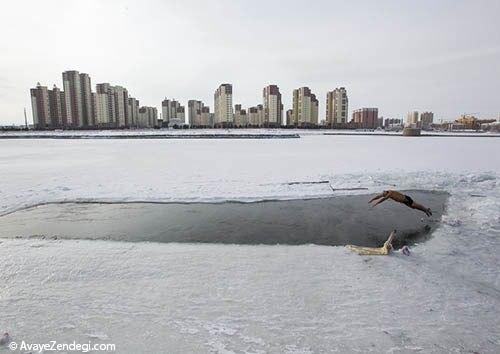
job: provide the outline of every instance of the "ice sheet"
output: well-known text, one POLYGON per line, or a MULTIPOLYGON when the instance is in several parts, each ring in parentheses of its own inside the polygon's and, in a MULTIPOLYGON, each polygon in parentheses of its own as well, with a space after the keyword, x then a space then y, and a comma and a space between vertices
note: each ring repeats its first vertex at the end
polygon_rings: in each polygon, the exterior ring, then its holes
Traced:
POLYGON ((362 352, 385 353, 499 352, 500 305, 499 244, 500 225, 499 140, 478 138, 414 138, 319 136, 313 135, 289 141, 0 141, 0 207, 3 214, 28 205, 55 200, 249 200, 329 195, 355 191, 334 191, 322 184, 287 184, 291 182, 329 180, 334 188, 363 186, 374 192, 385 188, 445 190, 451 194, 443 224, 434 233, 432 239, 412 248, 412 256, 360 257, 341 247, 313 246, 254 246, 136 243, 97 241, 2 239, 0 263, 0 331, 8 331, 14 340, 39 341, 101 341, 115 343, 119 353, 161 352, 230 353, 339 353, 362 352))
POLYGON ((28 206, 43 202, 84 200, 91 201, 218 201, 233 200, 246 201, 330 196, 337 193, 354 193, 351 191, 334 191, 330 188, 347 188, 366 187, 371 192, 388 188, 411 189, 448 189, 473 173, 484 173, 495 180, 500 168, 500 138, 421 138, 370 136, 334 136, 308 135, 298 139, 274 140, 159 140, 89 140, 82 141, 52 140, 0 140, 0 215, 28 206), (289 184, 290 182, 319 181, 328 180, 331 184, 289 184))

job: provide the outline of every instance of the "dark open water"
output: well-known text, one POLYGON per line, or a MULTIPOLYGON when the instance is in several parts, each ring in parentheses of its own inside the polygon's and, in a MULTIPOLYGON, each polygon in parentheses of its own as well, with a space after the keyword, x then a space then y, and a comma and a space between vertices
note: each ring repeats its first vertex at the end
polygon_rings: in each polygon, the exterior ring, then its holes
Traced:
POLYGON ((392 229, 398 230, 397 246, 423 240, 438 226, 449 195, 441 192, 407 191, 409 195, 416 201, 430 207, 435 215, 429 219, 423 213, 391 201, 387 201, 372 209, 367 202, 373 195, 342 196, 320 199, 258 202, 248 203, 229 202, 223 203, 177 203, 165 204, 143 203, 118 203, 114 204, 84 203, 49 204, 31 208, 0 217, 0 237, 37 237, 79 239, 104 239, 126 241, 230 243, 235 244, 303 244, 336 245, 355 244, 369 246, 381 246, 392 229))

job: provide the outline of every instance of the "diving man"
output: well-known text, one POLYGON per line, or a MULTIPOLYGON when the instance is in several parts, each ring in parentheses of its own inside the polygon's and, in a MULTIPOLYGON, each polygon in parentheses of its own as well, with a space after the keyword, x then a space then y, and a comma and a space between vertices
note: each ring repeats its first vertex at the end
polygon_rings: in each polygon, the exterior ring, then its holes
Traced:
POLYGON ((377 200, 373 207, 383 202, 389 198, 397 202, 404 204, 409 207, 413 209, 417 209, 423 211, 429 218, 432 214, 431 209, 427 208, 420 204, 414 202, 412 198, 397 191, 393 190, 387 190, 382 193, 377 195, 368 202, 370 203, 377 200))

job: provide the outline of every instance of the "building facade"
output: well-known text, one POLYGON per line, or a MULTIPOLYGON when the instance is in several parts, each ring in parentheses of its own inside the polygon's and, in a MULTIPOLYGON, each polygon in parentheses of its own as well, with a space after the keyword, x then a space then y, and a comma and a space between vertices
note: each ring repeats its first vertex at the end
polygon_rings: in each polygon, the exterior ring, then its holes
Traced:
POLYGON ((67 127, 66 122, 67 113, 65 103, 65 95, 55 84, 52 90, 50 90, 38 83, 35 88, 30 89, 33 119, 35 129, 48 129, 65 128, 67 127))
POLYGON ((247 111, 248 119, 249 126, 254 127, 258 127, 260 126, 258 108, 256 107, 249 107, 247 111))
MULTIPOLYGON (((459 127, 463 129, 478 129, 480 125, 478 124, 479 120, 475 116, 466 114, 462 114, 459 118, 455 120, 455 124, 459 127)), ((456 129, 458 128, 453 128, 456 129)))
POLYGON ((49 97, 50 119, 50 126, 53 128, 62 128, 65 126, 64 121, 64 117, 65 113, 63 105, 64 96, 60 89, 54 84, 52 90, 48 90, 49 97))
POLYGON ((241 104, 236 104, 235 106, 234 113, 234 117, 233 122, 235 127, 247 127, 249 123, 247 113, 245 109, 242 109, 241 104))
POLYGON ((64 90, 60 90, 55 84, 52 90, 47 90, 45 86, 38 85, 36 89, 30 89, 30 94, 32 98, 33 117, 36 129, 59 128, 78 128, 82 129, 95 128, 125 128, 137 126, 137 122, 139 114, 139 101, 129 96, 127 89, 121 86, 113 86, 108 83, 101 83, 96 85, 96 92, 92 92, 90 75, 73 70, 62 72, 63 86, 64 90), (47 94, 49 99, 49 112, 47 118, 44 101, 47 94))
POLYGON ((79 128, 93 127, 95 124, 93 112, 91 80, 88 74, 72 70, 73 71, 66 71, 62 73, 63 83, 63 89, 65 93, 65 106, 70 108, 67 110, 69 114, 67 118, 67 125, 79 128))
POLYGON ((290 109, 286 111, 286 125, 288 126, 292 126, 293 124, 292 125, 293 119, 293 111, 294 110, 290 109))
POLYGON ((80 75, 78 71, 66 71, 62 73, 63 83, 63 89, 65 93, 65 103, 68 108, 69 114, 67 118, 68 125, 74 127, 83 127, 83 102, 80 79, 80 75))
POLYGON ((129 127, 138 127, 139 111, 139 100, 136 99, 132 97, 128 97, 128 119, 129 127))
POLYGON ((129 98, 127 89, 121 86, 113 86, 107 83, 96 84, 96 91, 95 100, 96 112, 95 123, 98 127, 107 128, 126 128, 130 126, 129 121, 129 98))
POLYGON ((143 106, 138 109, 138 120, 137 124, 139 128, 153 128, 158 126, 158 118, 157 109, 154 107, 143 106))
POLYGON ((95 104, 95 110, 96 114, 95 121, 95 126, 103 128, 127 128, 132 126, 129 98, 127 89, 121 86, 113 86, 108 83, 101 83, 96 85, 95 104))
POLYGON ((282 125, 283 109, 282 99, 281 94, 277 85, 268 85, 263 90, 263 120, 262 125, 265 127, 279 127, 282 125))
POLYGON ((315 96, 308 87, 302 87, 293 91, 292 120, 292 126, 307 127, 316 126, 318 123, 318 113, 319 103, 315 96))
POLYGON ((176 117, 179 121, 180 125, 184 125, 185 123, 185 108, 184 106, 180 106, 177 108, 176 117))
POLYGON ((79 73, 80 80, 81 90, 82 113, 81 120, 82 121, 81 126, 86 127, 92 127, 95 125, 93 113, 92 100, 92 93, 91 80, 89 75, 85 73, 79 73))
POLYGON ((421 128, 426 129, 430 128, 434 121, 434 116, 433 112, 422 112, 420 115, 420 124, 421 128))
POLYGON ((184 112, 184 108, 179 102, 174 99, 169 99, 165 98, 162 102, 162 120, 164 126, 170 126, 184 124, 185 120, 185 116, 181 117, 177 114, 184 112))
POLYGON ((264 123, 264 109, 263 105, 259 104, 258 106, 257 104, 257 115, 258 127, 262 127, 264 123))
POLYGON ((413 112, 408 112, 407 115, 405 125, 409 127, 417 127, 419 119, 419 115, 418 111, 411 111, 413 112))
POLYGON ((33 121, 35 129, 44 129, 48 127, 51 123, 50 114, 50 104, 49 95, 47 87, 42 86, 39 82, 36 87, 31 89, 30 90, 32 109, 33 117, 33 121))
POLYGON ((112 127, 112 115, 111 117, 112 96, 108 95, 108 93, 102 93, 96 92, 95 96, 96 116, 96 126, 100 128, 105 128, 112 127))
POLYGON ((207 106, 203 106, 200 111, 197 112, 196 123, 197 121, 197 126, 204 128, 214 127, 213 126, 213 115, 214 114, 210 113, 210 108, 207 106))
POLYGON ((116 117, 115 115, 116 128, 122 128, 129 127, 128 116, 128 93, 127 89, 121 86, 113 86, 113 93, 114 99, 115 111, 116 117))
POLYGON ((193 127, 200 126, 201 124, 201 115, 204 105, 202 101, 194 100, 189 100, 188 103, 188 121, 189 125, 193 127))
POLYGON ((348 98, 346 89, 343 87, 341 87, 327 93, 326 104, 326 125, 332 127, 339 125, 343 125, 348 123, 348 98))
POLYGON ((232 93, 233 93, 231 84, 221 84, 214 94, 214 125, 217 127, 229 127, 233 125, 233 114, 232 97, 232 93))
POLYGON ((396 126, 400 126, 402 125, 402 121, 401 119, 387 118, 384 121, 384 127, 386 128, 390 128, 396 126))
POLYGON ((362 108, 353 111, 352 118, 353 123, 355 123, 356 127, 366 129, 374 129, 378 127, 378 108, 362 108))

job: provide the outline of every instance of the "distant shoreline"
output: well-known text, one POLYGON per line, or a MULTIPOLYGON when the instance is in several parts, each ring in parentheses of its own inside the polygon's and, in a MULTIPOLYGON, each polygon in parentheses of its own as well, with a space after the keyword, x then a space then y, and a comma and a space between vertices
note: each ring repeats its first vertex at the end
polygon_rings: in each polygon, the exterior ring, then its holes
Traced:
POLYGON ((323 133, 323 135, 333 135, 337 136, 341 135, 352 136, 382 136, 405 137, 413 137, 411 138, 420 137, 481 137, 496 138, 500 138, 500 134, 496 134, 494 135, 486 133, 479 133, 475 134, 469 133, 446 133, 426 134, 424 133, 417 136, 405 136, 401 133, 376 133, 364 132, 356 133, 352 132, 346 133, 337 133, 329 132, 327 133, 323 133))
MULTIPOLYGON (((0 139, 296 139, 306 136, 380 136, 405 137, 402 132, 366 131, 335 131, 307 130, 281 130, 276 132, 267 130, 255 131, 246 131, 244 132, 221 130, 217 132, 206 132, 200 133, 194 130, 178 132, 157 132, 145 131, 140 133, 127 131, 97 131, 71 131, 55 132, 51 131, 23 132, 0 132, 0 139)), ((416 137, 473 137, 500 138, 500 134, 485 132, 480 133, 468 132, 423 132, 416 137)))
POLYGON ((88 134, 57 134, 24 134, 0 135, 0 139, 291 139, 300 138, 300 134, 121 134, 96 135, 88 134))

